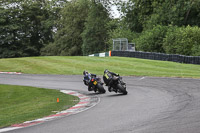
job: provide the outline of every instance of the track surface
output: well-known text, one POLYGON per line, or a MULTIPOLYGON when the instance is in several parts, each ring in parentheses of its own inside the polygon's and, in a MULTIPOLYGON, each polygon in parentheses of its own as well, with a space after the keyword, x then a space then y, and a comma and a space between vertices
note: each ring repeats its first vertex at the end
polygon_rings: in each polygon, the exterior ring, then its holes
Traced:
MULTIPOLYGON (((96 95, 101 98, 101 100, 99 104, 88 110, 75 115, 72 115, 37 125, 17 130, 9 131, 11 133, 134 133, 200 133, 200 80, 196 79, 163 78, 146 77, 122 77, 127 84, 128 95, 125 96, 114 93, 107 92, 106 94, 96 95)), ((93 92, 87 92, 87 88, 82 81, 82 76, 72 76, 50 75, 29 75, 25 74, 19 75, 14 75, 0 74, 0 84, 9 84, 42 87, 53 89, 66 89, 73 90, 85 93, 89 95, 95 95, 93 92)))

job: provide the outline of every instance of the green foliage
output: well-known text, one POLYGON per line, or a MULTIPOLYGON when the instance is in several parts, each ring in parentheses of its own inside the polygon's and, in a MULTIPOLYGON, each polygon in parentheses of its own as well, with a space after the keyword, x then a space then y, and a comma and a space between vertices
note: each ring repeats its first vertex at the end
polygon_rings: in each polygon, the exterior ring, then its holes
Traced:
POLYGON ((153 14, 152 0, 145 1, 143 0, 129 0, 128 3, 123 5, 122 7, 122 11, 125 15, 124 20, 125 18, 126 26, 127 24, 130 30, 131 28, 131 31, 138 32, 139 32, 139 33, 143 31, 144 26, 146 22, 146 21, 150 19, 152 12, 153 14))
POLYGON ((164 52, 163 45, 163 40, 165 37, 166 33, 168 29, 168 28, 169 27, 165 26, 158 25, 156 26, 152 29, 151 30, 147 30, 141 33, 141 35, 135 40, 136 44, 136 49, 140 51, 153 52, 162 52, 162 53, 164 52))
POLYGON ((194 27, 188 26, 186 27, 176 27, 170 28, 167 33, 163 43, 166 53, 175 54, 189 55, 196 56, 200 56, 200 28, 196 26, 194 27))
POLYGON ((57 32, 54 39, 56 40, 48 45, 46 45, 41 51, 42 55, 82 55, 82 53, 81 46, 83 42, 81 36, 82 31, 83 33, 84 28, 84 24, 86 21, 87 16, 88 14, 88 10, 90 2, 87 0, 81 0, 77 1, 72 1, 67 4, 66 5, 66 6, 62 8, 61 12, 61 16, 59 20, 57 21, 59 25, 57 32))
POLYGON ((153 29, 142 32, 140 36, 136 39, 136 46, 137 50, 141 51, 152 52, 158 52, 172 54, 179 54, 184 55, 199 56, 200 54, 200 28, 196 26, 194 27, 189 26, 185 27, 171 26, 162 26, 158 25, 153 28, 153 29))
POLYGON ((200 0, 191 0, 187 1, 183 0, 172 0, 168 1, 158 0, 130 0, 126 3, 121 0, 112 1, 108 0, 74 0, 70 1, 66 0, 23 0, 25 1, 17 0, 8 1, 6 0, 0 0, 0 58, 28 56, 49 55, 86 55, 103 51, 107 51, 112 49, 112 38, 128 38, 129 41, 136 42, 137 50, 142 50, 151 52, 165 52, 166 49, 168 53, 180 53, 188 55, 199 55, 199 46, 192 41, 183 41, 191 44, 183 45, 189 48, 190 52, 187 50, 181 50, 175 45, 169 45, 166 43, 171 42, 169 38, 165 44, 165 49, 163 49, 163 40, 164 39, 168 25, 168 37, 176 34, 183 33, 192 38, 197 38, 187 31, 186 33, 184 28, 180 32, 177 27, 194 26, 200 26, 200 0), (124 13, 120 19, 113 19, 109 13, 110 13, 112 5, 116 5, 118 9, 124 13), (175 33, 172 32, 177 29, 175 33), (176 29, 170 29, 174 27, 176 29))
POLYGON ((123 11, 125 15, 125 20, 131 31, 140 32, 147 29, 152 29, 154 26, 159 25, 164 25, 168 26, 169 24, 175 26, 188 26, 186 25, 196 26, 194 25, 200 26, 200 11, 199 7, 200 5, 200 1, 198 0, 192 0, 188 1, 182 0, 172 0, 168 1, 158 0, 129 0, 127 5, 123 5, 123 11))
POLYGON ((49 8, 45 8, 46 1, 35 1, 29 0, 21 1, 15 0, 7 2, 2 0, 0 0, 1 5, 2 4, 0 12, 1 13, 0 24, 0 58, 12 57, 29 56, 35 56, 40 54, 40 50, 46 42, 47 43, 53 41, 52 37, 53 21, 55 17, 54 11, 49 8))
POLYGON ((128 27, 133 32, 137 32, 142 34, 136 40, 136 46, 137 50, 152 52, 164 52, 176 54, 191 55, 199 55, 200 51, 199 53, 198 27, 194 28, 196 26, 200 26, 200 11, 199 7, 200 5, 200 1, 196 0, 187 1, 183 0, 172 0, 168 1, 158 0, 129 0, 128 3, 123 6, 122 10, 125 14, 123 20, 128 27), (193 26, 193 27, 189 27, 188 25, 193 26))
POLYGON ((92 3, 89 10, 88 18, 86 19, 85 28, 82 34, 83 43, 82 48, 83 55, 89 55, 87 54, 97 53, 103 51, 108 50, 108 46, 107 46, 106 42, 108 38, 108 31, 107 26, 106 26, 109 21, 109 16, 108 11, 104 8, 102 4, 98 2, 92 2, 92 3))

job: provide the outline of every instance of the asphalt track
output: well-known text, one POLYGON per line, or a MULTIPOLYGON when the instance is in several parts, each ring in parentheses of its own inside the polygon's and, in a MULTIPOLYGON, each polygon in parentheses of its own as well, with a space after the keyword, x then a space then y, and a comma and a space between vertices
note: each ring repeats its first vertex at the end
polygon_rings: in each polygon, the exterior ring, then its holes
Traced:
POLYGON ((45 75, 27 75, 29 74, 16 75, 0 74, 0 84, 7 84, 31 86, 48 88, 52 89, 73 90, 93 96, 95 95, 100 98, 100 102, 94 107, 86 111, 77 114, 64 117, 37 125, 16 130, 8 131, 11 133, 200 133, 200 80, 198 79, 163 78, 149 77, 122 77, 127 84, 128 95, 121 95, 114 93, 107 92, 106 94, 96 94, 87 91, 87 87, 83 85, 82 76, 45 75))

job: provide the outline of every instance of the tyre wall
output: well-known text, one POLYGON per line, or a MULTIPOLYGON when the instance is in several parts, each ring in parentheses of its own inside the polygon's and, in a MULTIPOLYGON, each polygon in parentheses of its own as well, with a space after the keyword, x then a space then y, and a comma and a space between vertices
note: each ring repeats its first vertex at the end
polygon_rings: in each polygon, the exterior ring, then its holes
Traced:
POLYGON ((156 53, 152 52, 148 52, 132 51, 112 51, 111 54, 111 56, 129 57, 130 57, 146 59, 157 60, 165 61, 169 61, 181 63, 194 64, 199 64, 200 66, 200 56, 188 56, 172 54, 156 53))

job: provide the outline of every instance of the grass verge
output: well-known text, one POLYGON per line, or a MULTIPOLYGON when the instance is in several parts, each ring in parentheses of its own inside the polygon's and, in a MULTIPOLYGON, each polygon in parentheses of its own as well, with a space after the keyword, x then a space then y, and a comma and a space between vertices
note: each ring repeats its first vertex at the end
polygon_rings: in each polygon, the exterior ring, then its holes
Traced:
POLYGON ((82 75, 83 70, 87 70, 92 73, 98 74, 99 75, 103 75, 104 69, 108 69, 111 71, 118 73, 123 76, 145 76, 168 77, 177 77, 200 78, 200 65, 186 64, 164 61, 160 61, 141 59, 134 58, 118 57, 110 57, 102 58, 98 57, 76 56, 47 56, 45 57, 30 57, 20 58, 0 59, 0 71, 4 71, 19 72, 33 74, 52 74, 75 75, 82 75))
POLYGON ((79 99, 80 98, 71 95, 67 95, 63 93, 62 93, 58 90, 45 89, 41 88, 30 87, 22 86, 4 85, 0 85, 0 128, 12 125, 12 124, 21 123, 25 121, 31 120, 42 117, 47 116, 51 114, 55 114, 54 110, 55 111, 60 111, 68 108, 78 103, 79 99), (58 97, 60 101, 57 104, 57 99, 58 97))

